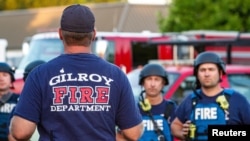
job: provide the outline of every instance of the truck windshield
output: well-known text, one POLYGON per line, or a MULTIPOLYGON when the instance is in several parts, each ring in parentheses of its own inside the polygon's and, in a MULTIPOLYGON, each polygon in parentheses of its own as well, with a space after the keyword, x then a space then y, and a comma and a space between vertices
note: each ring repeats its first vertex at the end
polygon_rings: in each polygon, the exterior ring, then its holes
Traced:
MULTIPOLYGON (((22 74, 26 66, 31 62, 37 60, 42 60, 47 62, 52 59, 58 56, 63 53, 64 49, 62 41, 58 38, 39 38, 37 39, 32 39, 29 44, 29 53, 23 57, 16 71, 16 77, 22 77, 21 73, 22 74)), ((114 53, 115 51, 114 42, 110 41, 106 41, 105 44, 100 43, 97 39, 96 41, 93 42, 92 47, 92 52, 97 55, 108 61, 112 63, 114 63, 114 53)))
POLYGON ((95 54, 108 61, 111 63, 114 63, 115 51, 115 45, 113 41, 105 40, 97 40, 93 42, 92 45, 92 52, 95 54))
POLYGON ((47 62, 48 61, 54 58, 63 53, 63 45, 62 41, 56 38, 51 38, 53 39, 36 39, 31 41, 30 44, 29 53, 25 56, 24 57, 20 63, 18 67, 18 70, 23 70, 26 66, 28 64, 33 61, 38 60, 43 60, 47 62))

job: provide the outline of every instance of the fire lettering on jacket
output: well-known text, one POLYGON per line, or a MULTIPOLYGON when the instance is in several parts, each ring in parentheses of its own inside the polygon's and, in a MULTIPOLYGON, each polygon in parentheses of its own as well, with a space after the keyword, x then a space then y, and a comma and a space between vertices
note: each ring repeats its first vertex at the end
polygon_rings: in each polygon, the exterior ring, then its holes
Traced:
POLYGON ((65 98, 67 98, 68 104, 108 104, 109 99, 110 87, 104 86, 95 86, 94 90, 92 87, 88 86, 60 86, 58 87, 53 87, 53 95, 54 93, 53 103, 54 105, 58 105, 65 104, 65 98))
POLYGON ((217 108, 215 107, 211 107, 213 108, 196 108, 195 111, 195 118, 196 120, 201 119, 201 120, 208 119, 217 119, 217 108))

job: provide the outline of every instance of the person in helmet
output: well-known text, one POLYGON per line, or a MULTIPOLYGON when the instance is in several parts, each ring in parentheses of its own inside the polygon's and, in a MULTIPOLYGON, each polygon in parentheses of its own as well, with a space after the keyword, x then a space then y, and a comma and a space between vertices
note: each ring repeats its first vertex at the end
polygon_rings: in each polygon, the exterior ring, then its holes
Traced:
POLYGON ((13 83, 15 80, 14 75, 14 71, 8 64, 4 62, 0 62, 0 140, 3 141, 8 141, 8 127, 9 117, 13 108, 16 104, 18 101, 19 94, 13 93, 12 90, 14 88, 13 83))
POLYGON ((139 140, 140 141, 172 141, 173 139, 170 129, 170 117, 173 116, 176 105, 173 101, 164 99, 163 94, 163 88, 169 84, 168 77, 167 73, 164 67, 158 64, 146 64, 142 69, 139 75, 139 85, 141 85, 142 89, 140 96, 138 105, 142 116, 143 118, 144 128, 144 132, 142 136, 139 140))
MULTIPOLYGON (((25 82, 30 72, 36 67, 47 62, 43 61, 44 60, 37 60, 32 62, 31 62, 26 66, 24 70, 23 77, 24 82, 25 82)), ((39 135, 36 129, 32 136, 30 140, 32 141, 34 140, 38 140, 39 135)), ((8 137, 9 141, 15 141, 15 140, 11 134, 9 134, 8 137)), ((9 122, 13 116, 13 113, 15 109, 15 107, 14 107, 10 115, 9 122)))
POLYGON ((215 53, 211 52, 201 52, 196 58, 194 62, 194 75, 196 78, 196 86, 191 94, 186 97, 180 104, 176 110, 175 114, 175 118, 171 124, 171 130, 173 135, 179 139, 184 140, 208 140, 208 136, 213 134, 208 131, 208 125, 239 125, 250 124, 250 106, 247 100, 243 95, 236 91, 230 88, 225 88, 221 87, 220 83, 222 79, 223 75, 226 75, 226 66, 222 59, 215 53))
POLYGON ((41 60, 38 60, 34 61, 28 64, 25 68, 23 75, 23 80, 25 81, 28 75, 35 67, 45 63, 45 61, 41 60))
POLYGON ((193 73, 195 77, 196 75, 196 88, 200 88, 201 86, 200 82, 197 76, 198 71, 198 67, 202 64, 207 63, 211 63, 215 64, 219 71, 219 78, 218 82, 221 82, 222 80, 223 75, 227 74, 226 73, 226 67, 224 61, 216 54, 212 52, 204 52, 197 56, 197 57, 194 63, 194 69, 193 73))

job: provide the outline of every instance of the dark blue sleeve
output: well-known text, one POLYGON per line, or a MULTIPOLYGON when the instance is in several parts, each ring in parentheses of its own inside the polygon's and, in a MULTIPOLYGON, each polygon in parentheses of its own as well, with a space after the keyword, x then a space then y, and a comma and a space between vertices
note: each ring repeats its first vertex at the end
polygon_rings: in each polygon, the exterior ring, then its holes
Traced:
POLYGON ((186 120, 190 120, 190 116, 192 111, 192 96, 190 95, 188 95, 177 107, 174 114, 174 117, 177 117, 183 124, 186 120))
POLYGON ((250 126, 250 105, 246 98, 242 95, 236 92, 231 96, 231 97, 229 101, 229 124, 236 124, 240 125, 245 124, 249 124, 250 126))
POLYGON ((130 128, 134 126, 140 124, 138 123, 142 122, 142 117, 141 115, 133 94, 131 86, 125 74, 121 74, 119 78, 119 85, 121 89, 121 95, 119 104, 118 109, 117 116, 117 120, 116 122, 119 128, 121 129, 125 129, 130 128))
POLYGON ((20 95, 19 100, 16 106, 15 110, 14 115, 17 115, 30 121, 35 122, 37 123, 40 119, 40 111, 41 99, 40 91, 38 88, 36 80, 40 80, 38 78, 34 79, 36 77, 32 71, 29 75, 29 76, 25 82, 22 92, 20 95))

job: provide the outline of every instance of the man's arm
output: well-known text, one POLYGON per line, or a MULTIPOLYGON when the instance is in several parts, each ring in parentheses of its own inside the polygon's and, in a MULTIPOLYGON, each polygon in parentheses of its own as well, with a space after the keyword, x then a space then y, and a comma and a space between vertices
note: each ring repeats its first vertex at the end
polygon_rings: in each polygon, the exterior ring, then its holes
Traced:
POLYGON ((10 132, 11 136, 15 138, 18 141, 20 140, 21 141, 29 140, 34 132, 36 128, 36 123, 30 121, 18 116, 13 116, 12 120, 11 118, 10 128, 10 132))
POLYGON ((125 139, 129 141, 138 141, 141 136, 142 136, 144 129, 142 122, 141 123, 131 128, 125 129, 120 132, 125 139))
POLYGON ((186 136, 187 137, 189 133, 189 129, 191 122, 190 120, 186 121, 184 124, 176 117, 171 124, 171 131, 174 137, 179 138, 177 139, 185 140, 186 136))

